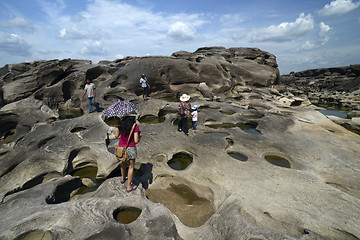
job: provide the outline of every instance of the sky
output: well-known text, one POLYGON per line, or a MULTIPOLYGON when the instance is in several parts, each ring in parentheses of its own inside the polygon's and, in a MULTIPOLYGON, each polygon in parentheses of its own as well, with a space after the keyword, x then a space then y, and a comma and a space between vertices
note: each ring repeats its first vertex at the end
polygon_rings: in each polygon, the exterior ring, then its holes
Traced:
POLYGON ((315 68, 346 66, 353 64, 360 64, 360 0, 254 0, 250 1, 238 0, 184 0, 178 1, 158 0, 0 0, 0 67, 8 64, 66 58, 91 60, 95 63, 101 60, 114 60, 128 56, 164 55, 169 56, 173 53, 180 50, 192 52, 201 47, 220 46, 227 47, 254 47, 273 54, 277 57, 279 68, 281 74, 315 68))

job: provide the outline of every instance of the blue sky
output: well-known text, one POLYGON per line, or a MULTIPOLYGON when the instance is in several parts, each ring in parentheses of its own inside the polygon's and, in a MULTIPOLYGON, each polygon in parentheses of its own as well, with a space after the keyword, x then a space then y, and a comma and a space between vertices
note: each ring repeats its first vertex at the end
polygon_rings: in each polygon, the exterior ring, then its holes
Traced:
POLYGON ((16 63, 28 61, 71 58, 91 60, 96 63, 101 60, 113 60, 127 56, 163 55, 167 56, 177 51, 182 50, 193 52, 199 47, 210 46, 239 47, 256 47, 276 55, 281 74, 314 68, 341 66, 360 63, 360 0, 271 0, 254 0, 250 1, 234 0, 213 1, 195 0, 169 1, 165 0, 0 0, 0 67, 8 63, 16 63))

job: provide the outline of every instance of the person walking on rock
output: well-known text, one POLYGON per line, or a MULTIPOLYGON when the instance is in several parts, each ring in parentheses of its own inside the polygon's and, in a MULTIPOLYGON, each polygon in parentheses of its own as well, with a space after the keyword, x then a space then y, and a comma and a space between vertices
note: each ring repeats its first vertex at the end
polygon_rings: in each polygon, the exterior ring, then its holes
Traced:
POLYGON ((96 88, 94 84, 88 79, 86 81, 85 90, 83 95, 82 97, 83 99, 86 93, 88 97, 89 111, 89 113, 91 113, 93 112, 93 108, 92 105, 94 105, 96 109, 96 111, 100 112, 100 108, 99 106, 95 101, 96 92, 96 88))
POLYGON ((127 193, 137 189, 138 186, 132 183, 133 179, 134 173, 135 160, 137 156, 137 150, 136 145, 140 140, 140 133, 139 126, 136 124, 134 116, 125 116, 121 121, 114 136, 117 138, 120 136, 119 143, 118 145, 121 147, 127 147, 128 156, 128 160, 121 163, 121 183, 123 184, 128 180, 127 189, 127 193), (128 168, 127 178, 125 177, 126 173, 127 166, 128 168))
POLYGON ((142 74, 140 80, 140 84, 142 88, 143 92, 142 91, 143 100, 145 101, 147 100, 148 92, 149 88, 150 90, 150 86, 149 84, 146 77, 145 78, 145 74, 142 74))
POLYGON ((183 131, 187 136, 188 134, 188 117, 190 116, 191 104, 189 103, 190 97, 189 95, 185 94, 183 94, 180 98, 180 102, 176 117, 178 118, 180 115, 180 121, 178 126, 178 130, 179 132, 183 131))

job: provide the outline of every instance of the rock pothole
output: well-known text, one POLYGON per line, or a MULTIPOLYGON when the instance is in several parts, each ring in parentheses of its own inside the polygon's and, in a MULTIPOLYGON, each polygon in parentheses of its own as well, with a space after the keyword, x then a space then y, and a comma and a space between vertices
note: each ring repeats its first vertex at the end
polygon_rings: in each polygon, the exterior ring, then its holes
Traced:
POLYGON ((62 120, 76 118, 81 116, 85 113, 84 112, 81 108, 73 108, 71 109, 61 109, 58 111, 59 115, 59 119, 62 120))
POLYGON ((191 154, 184 152, 180 152, 173 155, 173 157, 166 163, 170 166, 169 167, 175 170, 183 170, 187 168, 193 161, 193 157, 191 154))
POLYGON ((248 122, 244 123, 239 123, 238 122, 237 127, 241 128, 244 132, 251 134, 255 134, 258 135, 263 134, 258 130, 256 129, 258 125, 256 122, 248 122))
POLYGON ((195 189, 184 183, 169 183, 167 187, 164 189, 158 185, 159 186, 153 186, 146 190, 146 195, 149 200, 156 203, 160 203, 166 207, 174 214, 178 217, 183 224, 189 227, 197 227, 201 226, 213 215, 214 211, 213 204, 209 199, 211 199, 213 194, 210 189, 195 189))
POLYGON ((161 114, 163 115, 154 116, 156 115, 145 115, 139 118, 139 122, 143 124, 154 124, 163 123, 165 120, 165 114, 161 114))
POLYGON ((87 129, 86 127, 76 127, 72 129, 69 131, 72 133, 77 133, 83 131, 87 129))
POLYGON ((120 118, 118 117, 109 117, 111 118, 107 118, 105 121, 105 123, 109 126, 113 127, 117 127, 118 126, 120 122, 120 118))
POLYGON ((38 239, 45 240, 50 240, 54 239, 54 237, 51 231, 35 230, 31 230, 16 237, 15 240, 40 240, 38 239))
POLYGON ((137 220, 137 219, 140 215, 142 211, 141 209, 133 207, 123 207, 116 209, 113 214, 114 219, 119 222, 123 224, 128 224, 133 222, 137 220))
POLYGON ((291 166, 290 161, 283 157, 276 155, 270 154, 272 155, 265 155, 264 157, 266 161, 276 166, 281 167, 287 168, 291 168, 291 166))
POLYGON ((233 158, 240 161, 244 162, 248 160, 248 157, 245 155, 239 152, 235 152, 231 151, 231 152, 226 153, 233 158))

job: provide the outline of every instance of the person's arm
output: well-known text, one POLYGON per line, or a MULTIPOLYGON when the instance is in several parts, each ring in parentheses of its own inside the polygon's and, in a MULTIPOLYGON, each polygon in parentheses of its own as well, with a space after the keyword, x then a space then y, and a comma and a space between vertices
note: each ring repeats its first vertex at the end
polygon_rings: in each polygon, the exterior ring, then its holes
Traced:
POLYGON ((94 90, 94 98, 96 95, 96 88, 94 88, 93 92, 94 90))
POLYGON ((82 96, 83 99, 87 91, 85 90, 83 95, 82 96))
POLYGON ((150 85, 148 84, 148 80, 146 83, 149 89, 150 89, 150 85))
POLYGON ((134 135, 134 141, 136 144, 139 143, 140 139, 139 134, 139 132, 135 132, 134 135))
POLYGON ((142 79, 140 79, 140 85, 143 90, 142 82, 142 79))
POLYGON ((115 138, 118 138, 120 136, 120 132, 118 128, 117 129, 115 133, 115 138))

